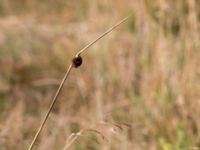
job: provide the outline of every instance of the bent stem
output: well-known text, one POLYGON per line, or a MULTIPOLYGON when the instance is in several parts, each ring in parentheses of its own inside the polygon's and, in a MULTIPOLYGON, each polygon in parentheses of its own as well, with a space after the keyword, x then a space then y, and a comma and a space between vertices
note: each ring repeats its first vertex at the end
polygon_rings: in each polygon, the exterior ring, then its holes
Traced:
MULTIPOLYGON (((55 104, 62 89, 64 84, 70 73, 73 67, 73 61, 68 68, 59 86, 59 88, 58 88, 54 97, 46 114, 43 120, 34 137, 28 149, 28 150, 32 150, 34 145, 40 134, 49 116, 51 111, 52 111, 53 107, 55 104)), ((83 52, 94 44, 106 35, 112 31, 117 27, 128 19, 131 15, 128 16, 118 22, 113 26, 106 31, 98 37, 93 41, 86 46, 78 52, 75 56, 76 57, 80 56, 83 52)))
POLYGON ((33 140, 32 141, 32 142, 29 147, 28 150, 32 150, 33 146, 35 143, 38 137, 46 122, 50 114, 51 110, 52 110, 55 103, 58 97, 60 92, 61 92, 63 86, 66 80, 69 75, 70 72, 72 68, 72 63, 67 70, 60 84, 59 88, 58 88, 56 93, 48 110, 44 118, 44 119, 41 124, 39 128, 38 129, 37 133, 35 135, 33 140))

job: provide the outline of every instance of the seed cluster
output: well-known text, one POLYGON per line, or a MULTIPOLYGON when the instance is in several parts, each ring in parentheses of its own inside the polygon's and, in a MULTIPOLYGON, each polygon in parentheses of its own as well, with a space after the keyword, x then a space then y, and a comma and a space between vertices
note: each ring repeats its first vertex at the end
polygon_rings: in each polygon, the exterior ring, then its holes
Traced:
POLYGON ((82 57, 80 56, 76 56, 72 59, 73 67, 78 68, 80 65, 81 67, 82 61, 82 57))

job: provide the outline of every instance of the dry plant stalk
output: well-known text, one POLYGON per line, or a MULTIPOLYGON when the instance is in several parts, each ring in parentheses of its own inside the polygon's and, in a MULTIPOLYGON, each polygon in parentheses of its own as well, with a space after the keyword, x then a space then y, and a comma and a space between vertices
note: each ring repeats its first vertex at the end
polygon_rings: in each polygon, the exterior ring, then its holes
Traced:
POLYGON ((49 116, 51 111, 52 111, 53 107, 56 102, 59 95, 62 89, 64 84, 70 73, 73 67, 75 68, 79 67, 82 63, 82 59, 80 55, 86 50, 94 44, 99 40, 109 33, 117 27, 128 19, 131 15, 128 16, 116 23, 116 24, 106 31, 93 41, 87 45, 76 54, 67 70, 58 88, 54 97, 46 114, 43 120, 34 137, 28 149, 28 150, 32 150, 35 143, 39 136, 49 116))
POLYGON ((82 133, 88 132, 92 132, 100 136, 104 141, 108 141, 108 139, 106 139, 106 137, 99 131, 95 129, 83 129, 77 133, 72 133, 68 138, 66 142, 66 144, 64 150, 66 150, 79 138, 77 137, 84 136, 84 134, 82 133))
MULTIPOLYGON (((83 129, 76 133, 73 133, 67 138, 65 146, 63 150, 66 150, 70 148, 75 141, 77 141, 78 138, 85 135, 83 134, 86 132, 92 132, 100 136, 104 141, 108 142, 110 141, 106 138, 107 137, 102 134, 104 133, 102 133, 96 129, 90 128, 88 129, 83 129)), ((121 131, 123 130, 123 126, 130 128, 131 128, 131 125, 127 123, 119 123, 121 124, 116 123, 102 122, 101 122, 97 125, 100 126, 104 125, 110 127, 111 127, 114 132, 117 132, 115 128, 119 129, 121 131)))

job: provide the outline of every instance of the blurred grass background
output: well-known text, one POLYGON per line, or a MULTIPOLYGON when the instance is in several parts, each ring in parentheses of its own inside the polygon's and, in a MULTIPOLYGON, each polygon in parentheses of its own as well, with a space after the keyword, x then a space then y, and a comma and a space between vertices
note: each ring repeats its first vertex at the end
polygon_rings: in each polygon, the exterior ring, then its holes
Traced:
POLYGON ((81 137, 70 147, 74 150, 132 150, 195 150, 200 149, 200 48, 200 0, 94 0, 42 0, 0 0, 0 150, 25 150, 30 143, 44 115, 66 69, 75 53, 120 19, 132 13, 133 17, 126 23, 96 44, 83 55, 83 65, 77 70, 73 70, 38 142, 35 149, 42 150, 58 150, 64 148, 65 143, 70 134, 85 128, 92 128, 98 130, 107 138, 108 142, 104 141, 97 135, 88 133, 81 137), (108 125, 99 125, 103 121, 108 125), (116 128, 113 124, 121 127, 116 128))

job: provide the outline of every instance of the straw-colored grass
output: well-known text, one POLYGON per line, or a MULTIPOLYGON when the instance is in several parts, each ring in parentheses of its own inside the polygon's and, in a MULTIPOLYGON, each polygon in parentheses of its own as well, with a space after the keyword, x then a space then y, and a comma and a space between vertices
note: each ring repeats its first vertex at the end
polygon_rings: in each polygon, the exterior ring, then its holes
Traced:
POLYGON ((94 45, 84 58, 84 62, 80 68, 72 73, 60 96, 59 102, 55 106, 48 121, 35 146, 37 150, 56 150, 63 149, 69 136, 73 133, 77 133, 83 129, 93 129, 100 132, 109 142, 103 141, 98 134, 86 132, 70 145, 69 149, 79 150, 90 149, 112 150, 120 149, 124 150, 135 149, 141 150, 145 149, 152 150, 178 150, 199 149, 200 143, 199 129, 200 103, 200 68, 200 1, 196 0, 154 0, 118 0, 114 1, 98 0, 80 0, 70 1, 60 0, 56 1, 22 0, 0 0, 0 150, 22 150, 27 149, 48 108, 50 101, 59 85, 60 80, 71 60, 78 50, 97 37, 103 31, 128 14, 133 12, 133 17, 125 24, 94 45), (114 133, 110 126, 97 126, 100 121, 116 124, 132 125, 114 133))

